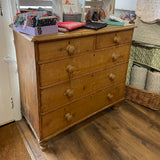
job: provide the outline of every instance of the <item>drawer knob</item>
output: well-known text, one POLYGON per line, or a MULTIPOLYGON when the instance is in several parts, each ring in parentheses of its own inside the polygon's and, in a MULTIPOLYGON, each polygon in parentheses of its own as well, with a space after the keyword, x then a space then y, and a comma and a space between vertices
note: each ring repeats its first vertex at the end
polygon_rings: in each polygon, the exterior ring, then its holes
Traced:
POLYGON ((65 116, 66 119, 69 123, 71 121, 73 117, 71 113, 66 113, 65 116))
POLYGON ((74 54, 75 48, 73 45, 68 45, 67 47, 68 55, 71 56, 74 54))
POLYGON ((68 89, 65 91, 65 95, 69 98, 73 97, 74 93, 75 92, 71 89, 68 89))
POLYGON ((112 54, 112 59, 113 61, 117 61, 118 60, 120 56, 115 53, 112 54))
POLYGON ((110 94, 110 92, 107 96, 107 97, 110 101, 113 97, 113 94, 110 94))
POLYGON ((109 78, 111 81, 115 80, 116 76, 115 74, 111 73, 110 75, 109 73, 109 78))
POLYGON ((114 37, 114 42, 117 44, 121 43, 120 42, 120 38, 117 36, 114 37))
POLYGON ((66 70, 69 74, 73 74, 75 71, 75 67, 71 65, 68 65, 66 69, 66 70))

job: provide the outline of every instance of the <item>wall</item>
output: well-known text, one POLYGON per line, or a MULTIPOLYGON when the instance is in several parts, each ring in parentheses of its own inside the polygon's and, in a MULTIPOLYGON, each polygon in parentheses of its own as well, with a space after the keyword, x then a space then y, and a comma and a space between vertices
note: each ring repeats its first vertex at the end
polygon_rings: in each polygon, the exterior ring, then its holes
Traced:
POLYGON ((3 33, 4 38, 3 40, 5 52, 5 54, 3 57, 6 63, 7 66, 8 64, 9 74, 9 81, 10 79, 9 85, 11 92, 11 96, 13 99, 14 107, 13 112, 13 116, 14 120, 20 120, 21 118, 21 113, 20 106, 21 108, 20 101, 19 84, 17 68, 16 57, 14 44, 13 33, 12 29, 9 26, 9 24, 11 24, 13 20, 13 14, 14 16, 16 12, 16 8, 15 4, 16 0, 1 0, 2 4, 4 22, 3 20, 3 28, 4 26, 3 33))
POLYGON ((135 10, 136 8, 136 6, 137 0, 116 0, 115 3, 115 8, 117 9, 130 10, 135 10))

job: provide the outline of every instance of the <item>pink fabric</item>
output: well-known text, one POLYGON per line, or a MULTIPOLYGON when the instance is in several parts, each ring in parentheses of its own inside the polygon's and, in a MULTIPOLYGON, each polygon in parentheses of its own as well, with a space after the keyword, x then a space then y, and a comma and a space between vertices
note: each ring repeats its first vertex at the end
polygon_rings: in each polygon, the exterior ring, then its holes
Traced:
POLYGON ((61 32, 66 33, 64 32, 69 32, 69 30, 65 28, 58 27, 58 31, 61 32))
POLYGON ((160 21, 160 0, 138 0, 137 3, 136 14, 143 22, 150 23, 154 23, 158 21, 160 21))
POLYGON ((59 22, 57 23, 58 27, 67 28, 65 29, 71 30, 79 28, 86 25, 86 23, 74 22, 59 22))

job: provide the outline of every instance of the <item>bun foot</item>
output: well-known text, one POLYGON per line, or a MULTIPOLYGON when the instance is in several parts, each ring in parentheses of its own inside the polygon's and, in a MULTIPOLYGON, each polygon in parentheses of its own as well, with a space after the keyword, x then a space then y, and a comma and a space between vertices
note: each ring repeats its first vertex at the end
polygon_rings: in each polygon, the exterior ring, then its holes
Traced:
POLYGON ((40 148, 42 151, 46 151, 44 150, 48 149, 48 141, 44 141, 46 142, 40 142, 39 146, 40 144, 40 148))
POLYGON ((112 109, 116 111, 119 109, 120 105, 121 104, 116 104, 112 106, 112 109))

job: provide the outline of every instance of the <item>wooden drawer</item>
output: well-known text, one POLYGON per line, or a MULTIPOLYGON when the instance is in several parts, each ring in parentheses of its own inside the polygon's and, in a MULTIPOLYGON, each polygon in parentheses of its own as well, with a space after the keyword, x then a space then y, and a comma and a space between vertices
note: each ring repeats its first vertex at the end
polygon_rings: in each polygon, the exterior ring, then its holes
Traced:
POLYGON ((102 90, 92 95, 86 97, 80 100, 70 104, 60 109, 50 113, 43 116, 42 117, 42 137, 44 138, 52 134, 55 134, 63 130, 72 125, 80 120, 85 119, 85 117, 86 117, 103 108, 107 107, 107 105, 111 104, 119 100, 123 99, 124 95, 124 83, 121 84, 113 87, 112 87, 102 90))
POLYGON ((97 36, 96 43, 96 49, 107 48, 105 47, 117 45, 130 42, 131 43, 132 38, 133 30, 128 30, 126 31, 122 31, 118 32, 110 33, 99 35, 97 36))
POLYGON ((51 60, 56 59, 62 58, 74 55, 76 55, 82 52, 91 51, 94 49, 95 36, 89 36, 91 37, 86 37, 80 38, 70 39, 58 41, 48 42, 40 43, 39 46, 39 61, 51 60))
POLYGON ((79 75, 85 74, 92 71, 99 69, 99 70, 103 67, 105 67, 122 63, 123 62, 127 62, 129 57, 130 45, 126 45, 124 46, 118 47, 114 47, 99 51, 93 52, 86 54, 74 57, 75 58, 65 59, 60 61, 56 61, 51 63, 41 64, 40 67, 40 84, 41 86, 45 86, 53 84, 57 82, 60 82, 65 81, 69 79, 69 77, 73 78, 78 76, 79 75))
POLYGON ((107 86, 110 86, 120 82, 125 82, 126 72, 128 64, 129 63, 124 63, 126 64, 119 65, 109 69, 105 69, 101 71, 95 72, 79 78, 74 79, 70 82, 66 82, 62 84, 57 85, 52 87, 41 90, 41 112, 45 112, 52 111, 58 107, 71 102, 81 97, 85 96, 94 92, 107 86))

